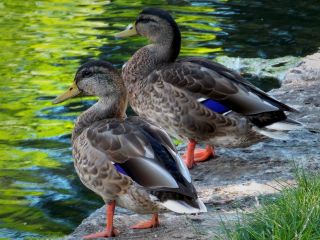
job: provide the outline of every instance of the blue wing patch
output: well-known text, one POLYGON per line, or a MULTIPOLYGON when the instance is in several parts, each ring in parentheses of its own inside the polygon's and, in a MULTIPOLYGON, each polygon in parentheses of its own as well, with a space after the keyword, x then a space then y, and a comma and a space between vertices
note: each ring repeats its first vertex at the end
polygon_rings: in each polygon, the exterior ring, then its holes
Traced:
POLYGON ((207 99, 200 102, 202 103, 202 104, 211 110, 218 113, 222 114, 229 111, 230 109, 226 107, 220 103, 211 99, 207 99))
POLYGON ((127 175, 128 177, 128 175, 125 171, 119 164, 115 163, 114 164, 114 165, 117 171, 122 174, 125 175, 127 175))

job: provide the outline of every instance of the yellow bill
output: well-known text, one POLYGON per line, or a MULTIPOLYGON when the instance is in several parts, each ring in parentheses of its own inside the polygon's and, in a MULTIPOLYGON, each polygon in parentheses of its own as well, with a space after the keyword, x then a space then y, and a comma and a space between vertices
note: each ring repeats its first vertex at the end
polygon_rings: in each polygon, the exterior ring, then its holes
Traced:
POLYGON ((52 103, 55 104, 57 104, 63 102, 68 99, 75 97, 81 94, 81 92, 77 86, 76 83, 73 83, 66 92, 60 95, 54 99, 52 103))
POLYGON ((137 35, 137 30, 136 32, 135 24, 129 24, 125 30, 116 34, 115 35, 116 38, 123 38, 132 36, 137 35))

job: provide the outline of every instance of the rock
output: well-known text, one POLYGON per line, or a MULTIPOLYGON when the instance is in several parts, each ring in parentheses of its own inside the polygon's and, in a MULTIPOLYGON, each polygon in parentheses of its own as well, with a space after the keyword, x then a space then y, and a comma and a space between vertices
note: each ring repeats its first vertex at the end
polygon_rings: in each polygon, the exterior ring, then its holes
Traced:
POLYGON ((250 58, 238 58, 223 56, 218 56, 215 60, 220 63, 243 74, 244 76, 248 76, 252 78, 261 79, 272 79, 276 80, 280 82, 282 81, 288 69, 294 67, 297 63, 301 61, 300 57, 289 56, 272 59, 250 58))
MULTIPOLYGON (((230 149, 218 148, 216 157, 195 167, 191 172, 193 180, 201 198, 207 205, 208 213, 197 215, 180 215, 173 213, 160 214, 161 227, 147 230, 131 230, 127 228, 140 220, 151 217, 134 214, 118 207, 115 217, 115 226, 121 231, 121 235, 114 239, 159 239, 163 240, 176 239, 213 239, 223 233, 221 218, 229 225, 239 219, 239 211, 252 211, 259 203, 261 197, 277 193, 283 186, 282 182, 294 185, 294 173, 296 166, 302 167, 311 171, 320 171, 320 100, 319 96, 320 88, 320 54, 316 53, 303 59, 297 66, 289 70, 285 77, 282 87, 271 91, 270 94, 300 111, 301 112, 292 114, 292 118, 305 124, 306 130, 290 132, 290 140, 286 141, 276 140, 268 140, 243 149, 230 149)), ((70 235, 62 239, 72 240, 79 239, 81 236, 103 230, 105 222, 105 210, 103 206, 93 213, 70 235)))
POLYGON ((320 61, 319 63, 320 56, 320 52, 317 52, 317 53, 307 56, 293 68, 290 69, 286 74, 284 78, 284 82, 288 83, 296 81, 310 81, 319 80, 320 78, 320 61))

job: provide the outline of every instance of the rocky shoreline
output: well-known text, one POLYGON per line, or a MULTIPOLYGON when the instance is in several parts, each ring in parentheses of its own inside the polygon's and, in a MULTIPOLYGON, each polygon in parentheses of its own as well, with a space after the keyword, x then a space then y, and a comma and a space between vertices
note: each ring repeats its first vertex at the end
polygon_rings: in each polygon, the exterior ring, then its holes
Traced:
MULTIPOLYGON (((192 177, 200 196, 208 208, 208 213, 194 216, 170 213, 160 214, 161 227, 155 229, 139 230, 132 230, 127 228, 140 220, 149 218, 150 216, 138 215, 123 209, 117 208, 115 219, 115 226, 120 230, 121 235, 115 239, 159 239, 163 240, 176 239, 213 239, 222 232, 221 221, 231 222, 238 219, 238 211, 252 211, 259 203, 259 196, 264 195, 274 194, 281 188, 279 181, 293 183, 294 169, 296 165, 312 171, 319 171, 320 166, 320 52, 307 56, 294 67, 288 70, 283 78, 281 88, 272 90, 270 94, 300 111, 291 117, 306 125, 306 130, 290 132, 290 140, 286 141, 274 140, 265 141, 243 149, 217 149, 217 154, 215 158, 197 166, 191 171, 192 177)), ((81 239, 81 236, 103 230, 105 223, 105 211, 103 207, 94 212, 77 227, 73 233, 61 239, 70 240, 81 239)))

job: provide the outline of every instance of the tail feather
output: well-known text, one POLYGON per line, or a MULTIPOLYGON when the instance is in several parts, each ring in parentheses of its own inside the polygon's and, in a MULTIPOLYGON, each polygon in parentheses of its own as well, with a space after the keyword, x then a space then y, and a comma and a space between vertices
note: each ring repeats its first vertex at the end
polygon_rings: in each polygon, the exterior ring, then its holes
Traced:
POLYGON ((174 212, 182 214, 189 214, 198 213, 207 212, 207 210, 203 202, 202 202, 199 198, 195 200, 196 202, 197 207, 192 206, 185 201, 181 200, 172 200, 172 199, 161 202, 159 203, 168 209, 174 212))
POLYGON ((297 121, 293 120, 289 118, 286 119, 282 121, 277 122, 270 125, 266 126, 267 129, 281 131, 289 131, 302 129, 304 128, 303 124, 297 121))
POLYGON ((272 111, 255 114, 248 115, 247 117, 250 121, 252 123, 256 126, 260 128, 263 128, 277 122, 286 120, 287 118, 286 114, 283 111, 279 110, 277 111, 272 111))
POLYGON ((305 128, 303 124, 297 121, 287 118, 287 119, 271 124, 262 128, 254 127, 254 130, 260 133, 261 134, 266 136, 270 138, 282 140, 289 140, 290 138, 288 134, 288 131, 296 130, 300 130, 305 128))
POLYGON ((273 139, 284 140, 289 140, 289 137, 287 132, 279 131, 277 131, 269 130, 265 128, 266 129, 261 129, 256 127, 252 128, 257 132, 263 135, 273 139))

